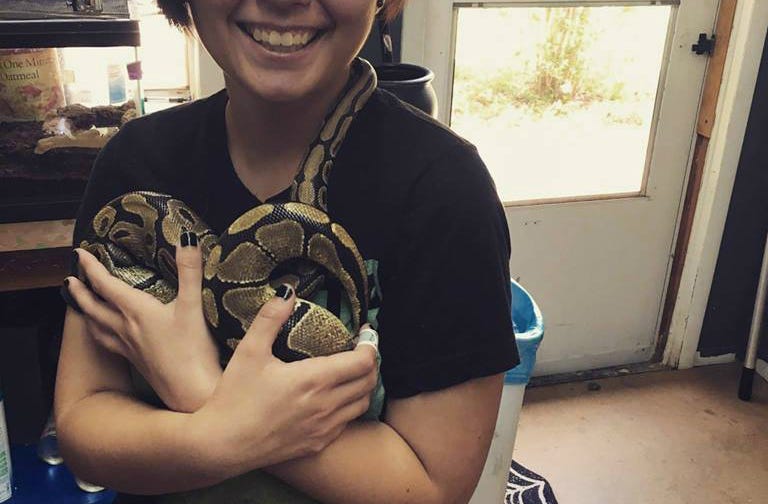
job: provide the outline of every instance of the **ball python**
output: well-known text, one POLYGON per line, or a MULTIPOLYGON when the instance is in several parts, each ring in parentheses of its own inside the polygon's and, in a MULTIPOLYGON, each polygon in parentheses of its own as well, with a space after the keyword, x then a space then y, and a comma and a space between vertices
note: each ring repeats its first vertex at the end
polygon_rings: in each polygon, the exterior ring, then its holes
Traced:
POLYGON ((204 260, 203 299, 205 318, 219 346, 224 362, 230 356, 262 305, 274 295, 276 285, 287 281, 296 287, 297 298, 296 309, 282 329, 273 348, 275 355, 287 361, 330 354, 351 349, 358 329, 367 319, 368 292, 366 267, 353 239, 341 225, 332 221, 327 212, 327 186, 331 169, 351 123, 376 88, 376 75, 368 61, 358 59, 353 64, 349 81, 332 111, 327 115, 316 138, 309 147, 291 187, 291 202, 258 205, 238 218, 219 237, 187 204, 171 195, 149 191, 130 192, 113 199, 97 212, 80 247, 94 254, 112 275, 166 303, 176 298, 178 286, 175 253, 181 232, 190 231, 197 234, 204 260), (340 286, 352 316, 347 326, 334 314, 309 299, 321 286, 334 283, 340 286))
POLYGON ((242 215, 219 237, 184 203, 167 194, 138 191, 125 194, 113 200, 101 209, 93 220, 92 232, 80 246, 94 254, 112 275, 166 303, 175 299, 178 287, 175 251, 181 233, 186 230, 197 234, 204 261, 202 297, 205 318, 223 354, 229 356, 247 330, 262 305, 275 295, 275 286, 286 282, 294 285, 297 297, 295 310, 281 330, 273 348, 274 354, 285 361, 327 355, 353 348, 352 339, 367 316, 367 274, 363 260, 353 240, 342 226, 331 221, 327 214, 311 206, 296 202, 260 205, 242 215), (339 282, 353 317, 349 328, 333 313, 309 300, 318 288, 330 281, 339 282))

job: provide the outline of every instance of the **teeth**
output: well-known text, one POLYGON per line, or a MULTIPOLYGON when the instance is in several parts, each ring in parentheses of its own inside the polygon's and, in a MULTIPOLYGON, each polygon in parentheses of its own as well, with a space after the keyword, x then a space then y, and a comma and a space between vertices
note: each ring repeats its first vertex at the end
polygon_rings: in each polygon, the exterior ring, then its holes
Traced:
POLYGON ((314 32, 279 32, 275 30, 263 30, 259 28, 253 28, 251 31, 252 36, 255 41, 277 48, 282 48, 299 49, 308 44, 314 35, 314 32))

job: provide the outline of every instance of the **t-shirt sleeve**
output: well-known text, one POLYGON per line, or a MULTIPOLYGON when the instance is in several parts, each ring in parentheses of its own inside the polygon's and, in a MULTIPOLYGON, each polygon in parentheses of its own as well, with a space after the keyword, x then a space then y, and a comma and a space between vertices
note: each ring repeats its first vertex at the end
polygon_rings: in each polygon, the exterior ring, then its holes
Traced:
POLYGON ((445 388, 476 378, 493 375, 511 369, 519 363, 512 322, 509 264, 510 242, 505 215, 489 173, 473 146, 462 145, 452 149, 430 165, 414 184, 407 199, 402 222, 402 234, 392 275, 382 291, 383 299, 379 321, 382 340, 382 374, 389 398, 401 398, 445 388))
POLYGON ((132 132, 132 123, 126 123, 107 143, 99 153, 94 163, 77 215, 73 237, 73 247, 77 247, 88 233, 92 219, 104 205, 113 199, 133 189, 136 172, 131 166, 136 164, 132 158, 135 154, 130 147, 132 132))

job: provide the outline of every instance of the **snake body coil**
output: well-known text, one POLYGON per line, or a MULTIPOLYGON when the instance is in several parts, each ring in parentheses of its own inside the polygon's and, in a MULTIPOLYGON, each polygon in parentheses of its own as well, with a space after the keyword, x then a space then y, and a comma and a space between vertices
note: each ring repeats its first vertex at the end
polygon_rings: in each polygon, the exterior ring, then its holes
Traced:
POLYGON ((197 233, 204 260, 203 301, 205 317, 224 355, 229 356, 264 303, 274 296, 276 286, 285 281, 295 285, 298 298, 295 310, 280 332, 273 348, 276 356, 287 361, 331 354, 352 348, 352 339, 366 316, 368 291, 365 264, 349 234, 320 210, 302 203, 266 204, 258 206, 242 215, 218 238, 185 203, 168 195, 149 192, 132 192, 119 197, 102 208, 93 221, 93 233, 80 245, 96 256, 115 277, 168 303, 176 297, 178 286, 174 251, 183 229, 197 233), (352 318, 349 329, 327 309, 308 300, 318 288, 330 281, 338 282, 345 294, 352 318))

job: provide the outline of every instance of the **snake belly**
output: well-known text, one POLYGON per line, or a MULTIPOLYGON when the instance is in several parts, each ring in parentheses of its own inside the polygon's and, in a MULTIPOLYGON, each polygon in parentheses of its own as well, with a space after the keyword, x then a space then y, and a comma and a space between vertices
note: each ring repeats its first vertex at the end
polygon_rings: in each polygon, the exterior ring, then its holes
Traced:
POLYGON ((95 255, 112 275, 166 303, 176 298, 178 287, 175 248, 183 231, 196 232, 203 257, 203 278, 202 295, 205 318, 220 350, 223 363, 229 359, 261 307, 275 295, 275 287, 285 282, 295 285, 297 297, 294 311, 282 328, 273 346, 274 355, 286 362, 353 349, 353 340, 361 324, 366 322, 368 297, 367 274, 363 260, 353 240, 342 226, 332 221, 326 213, 312 206, 296 202, 260 205, 242 215, 218 237, 187 205, 167 194, 138 191, 125 194, 109 202, 94 217, 90 231, 79 246, 95 255), (309 300, 319 289, 335 283, 339 287, 352 318, 346 326, 336 314, 309 300))

